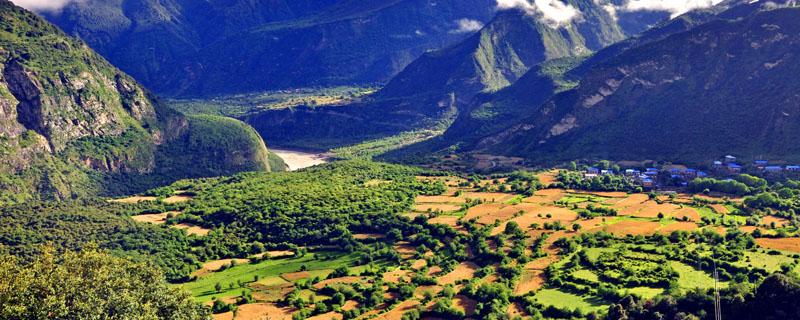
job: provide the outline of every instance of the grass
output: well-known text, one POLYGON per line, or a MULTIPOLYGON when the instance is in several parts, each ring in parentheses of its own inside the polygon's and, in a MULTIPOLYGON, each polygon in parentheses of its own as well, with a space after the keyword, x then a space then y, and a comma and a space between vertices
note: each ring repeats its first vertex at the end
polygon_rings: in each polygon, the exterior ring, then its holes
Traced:
POLYGON ((611 252, 615 251, 617 249, 610 247, 594 247, 592 248, 587 248, 583 250, 587 253, 586 254, 587 258, 591 261, 596 261, 602 253, 611 252))
POLYGON ((640 287, 628 288, 627 291, 630 294, 638 296, 645 299, 650 299, 664 292, 664 289, 660 288, 640 287))
MULTIPOLYGON (((693 289, 697 288, 702 289, 709 289, 714 287, 714 280, 707 272, 699 271, 692 267, 683 263, 675 261, 670 261, 670 266, 679 274, 678 283, 679 287, 683 289, 693 289)), ((728 283, 721 282, 719 287, 725 287, 728 283)))
POLYGON ((566 309, 570 310, 579 309, 585 313, 604 310, 608 308, 601 299, 594 297, 584 297, 554 289, 542 289, 533 296, 535 300, 545 306, 552 306, 561 309, 566 309))
POLYGON ((584 269, 580 269, 573 272, 572 275, 574 278, 584 280, 593 283, 598 283, 599 281, 599 276, 594 272, 590 270, 584 269))
MULTIPOLYGON (((279 277, 282 273, 297 272, 304 264, 312 275, 319 275, 341 266, 353 266, 358 258, 354 255, 347 255, 341 254, 330 260, 316 260, 313 255, 309 254, 302 257, 283 259, 267 260, 254 264, 243 264, 218 272, 211 273, 196 280, 180 285, 185 289, 189 291, 198 301, 203 302, 211 301, 213 297, 219 298, 237 296, 244 290, 250 292, 250 288, 240 288, 236 285, 239 281, 246 283, 253 282, 256 276, 270 283, 280 281, 276 279, 266 280, 275 277, 279 277), (220 293, 216 293, 215 286, 219 282, 223 288, 220 293), (230 289, 229 284, 234 283, 234 288, 230 289)), ((319 252, 329 256, 333 252, 319 252)))
POLYGON ((771 255, 764 252, 757 252, 747 251, 744 258, 733 264, 742 267, 751 266, 757 268, 763 269, 771 273, 781 269, 781 265, 790 263, 794 261, 794 259, 783 254, 777 255, 771 255))

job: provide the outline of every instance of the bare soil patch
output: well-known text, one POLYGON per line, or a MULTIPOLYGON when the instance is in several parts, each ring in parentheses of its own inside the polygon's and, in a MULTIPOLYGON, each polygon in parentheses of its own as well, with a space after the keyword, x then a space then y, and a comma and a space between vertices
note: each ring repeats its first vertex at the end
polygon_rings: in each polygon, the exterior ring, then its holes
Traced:
POLYGON ((466 221, 468 221, 474 218, 480 218, 486 215, 491 214, 500 210, 509 205, 494 203, 485 203, 472 207, 468 209, 466 214, 463 219, 466 221))
POLYGON ((625 220, 603 227, 602 229, 617 236, 636 235, 650 235, 655 233, 661 226, 658 222, 642 221, 635 221, 625 220))
POLYGON ((352 237, 357 240, 380 239, 381 239, 385 237, 386 236, 382 234, 370 233, 360 233, 358 234, 353 234, 352 237))
POLYGON ((776 227, 781 227, 789 225, 790 221, 784 218, 779 217, 770 215, 769 215, 762 217, 761 222, 762 225, 767 226, 771 226, 773 222, 774 223, 776 227))
POLYGON ((376 319, 389 320, 398 320, 402 319, 403 314, 417 307, 420 303, 414 300, 407 300, 400 303, 393 309, 377 317, 376 319))
POLYGON ((183 223, 173 226, 176 228, 185 230, 188 234, 192 235, 203 236, 207 235, 211 230, 206 228, 187 223, 183 223))
POLYGON ((157 197, 145 196, 131 196, 131 197, 109 200, 111 202, 124 203, 129 204, 133 204, 141 202, 153 201, 157 201, 157 197))
POLYGON ((265 256, 272 258, 289 257, 294 256, 294 252, 293 251, 285 250, 276 250, 274 251, 268 251, 253 255, 254 257, 258 258, 262 258, 265 256))
POLYGON ((172 196, 167 198, 163 200, 164 203, 171 204, 191 201, 193 197, 188 195, 174 195, 172 196))
POLYGON ((449 203, 462 204, 466 202, 466 198, 451 196, 417 196, 414 203, 449 203))
POLYGON ((716 212, 720 214, 726 214, 730 213, 730 212, 726 206, 719 204, 712 204, 708 206, 716 212))
POLYGON ((693 231, 698 229, 700 227, 696 223, 692 222, 686 222, 680 221, 678 222, 674 222, 666 225, 657 230, 660 233, 664 234, 668 234, 674 231, 693 231))
MULTIPOLYGON (((273 320, 288 320, 292 319, 291 314, 296 310, 292 308, 280 307, 272 303, 255 303, 251 304, 239 305, 236 320, 264 320, 268 319, 273 320)), ((214 315, 214 320, 224 320, 233 319, 233 313, 231 312, 214 315)))
POLYGON ((292 282, 310 277, 310 273, 306 271, 299 271, 301 272, 297 272, 287 273, 281 274, 281 277, 288 281, 292 282))
POLYGON ((155 214, 144 214, 140 215, 132 216, 131 217, 134 221, 146 223, 157 224, 162 224, 166 223, 167 218, 169 214, 176 216, 180 214, 180 212, 175 211, 166 212, 155 214))
POLYGON ((463 197, 471 199, 481 199, 484 203, 493 202, 504 202, 512 199, 515 195, 511 194, 495 192, 463 192, 463 197))
POLYGON ((234 260, 238 264, 244 264, 249 263, 249 259, 221 259, 219 260, 215 260, 207 262, 202 264, 201 268, 193 273, 191 274, 198 277, 209 273, 218 271, 224 267, 233 263, 234 260))
POLYGON ((474 300, 462 295, 456 295, 453 299, 453 306, 460 308, 464 311, 466 315, 473 315, 475 312, 477 301, 474 300))
POLYGON ((452 204, 438 203, 422 203, 414 205, 414 211, 420 211, 424 212, 429 210, 436 212, 436 211, 451 212, 457 211, 461 209, 461 206, 452 204))
POLYGON ((479 269, 479 266, 474 263, 470 262, 463 262, 458 265, 450 272, 440 277, 437 282, 442 285, 454 284, 460 280, 466 280, 474 277, 475 272, 479 269))
POLYGON ((404 270, 400 269, 392 271, 385 272, 382 277, 384 282, 388 283, 392 283, 409 282, 411 277, 409 276, 411 272, 408 270, 404 270))
POLYGON ((553 204, 553 202, 558 200, 562 198, 566 195, 565 191, 561 189, 543 189, 535 192, 533 196, 523 199, 523 202, 543 204, 553 204))
POLYGON ((343 319, 343 315, 339 313, 332 311, 330 312, 314 316, 307 318, 307 320, 341 320, 343 319))
POLYGON ((416 248, 408 243, 409 242, 398 242, 394 247, 395 249, 398 253, 403 259, 408 259, 412 257, 416 254, 416 248))
POLYGON ((770 249, 782 250, 794 252, 800 252, 800 238, 795 237, 791 238, 760 238, 754 239, 759 246, 770 249))
POLYGON ((445 215, 441 215, 436 217, 435 217, 428 220, 428 223, 433 224, 442 224, 450 226, 455 228, 458 227, 458 223, 459 217, 457 216, 445 215))
POLYGON ((345 276, 347 277, 342 277, 323 280, 313 285, 314 288, 319 290, 330 284, 351 284, 361 282, 364 280, 360 277, 356 276, 345 276))

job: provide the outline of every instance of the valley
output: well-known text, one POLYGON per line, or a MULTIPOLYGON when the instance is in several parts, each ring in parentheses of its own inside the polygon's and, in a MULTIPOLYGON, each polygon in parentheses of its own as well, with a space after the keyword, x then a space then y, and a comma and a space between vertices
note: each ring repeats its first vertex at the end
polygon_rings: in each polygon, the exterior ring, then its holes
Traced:
POLYGON ((649 320, 800 319, 800 124, 798 120, 800 100, 800 5, 794 0, 641 1, 637 0, 78 0, 52 1, 0 0, 0 320, 132 319, 155 320, 349 320, 528 319, 649 320))
MULTIPOLYGON (((344 161, 307 169, 312 171, 258 177, 262 184, 283 181, 292 175, 329 176, 326 172, 339 172, 338 188, 362 188, 380 193, 409 187, 426 191, 408 194, 387 218, 394 227, 388 229, 355 221, 339 241, 345 241, 347 250, 321 242, 308 242, 298 247, 274 247, 263 241, 268 251, 246 250, 247 254, 233 254, 237 259, 209 260, 186 283, 175 285, 191 291, 196 300, 220 310, 214 319, 258 319, 265 315, 289 319, 299 314, 312 319, 399 319, 410 314, 439 317, 538 316, 557 318, 607 313, 626 295, 642 301, 665 295, 680 297, 691 292, 698 294, 714 288, 712 261, 721 275, 718 286, 724 289, 743 278, 760 278, 780 270, 790 273, 797 271, 800 254, 800 233, 789 219, 772 215, 754 215, 753 196, 744 197, 720 194, 663 193, 625 192, 625 185, 600 184, 601 191, 566 188, 571 172, 554 170, 533 174, 522 172, 484 176, 467 176, 382 165, 359 161, 344 161), (486 294, 493 297, 491 308, 477 301, 488 301, 486 294)), ((171 187, 191 190, 195 196, 179 205, 186 212, 197 212, 221 184, 186 181, 171 187)), ((211 227, 217 214, 191 220, 211 227)), ((245 214, 235 203, 228 202, 234 215, 245 214)), ((254 188, 247 188, 245 198, 262 194, 254 188)), ((164 198, 155 202, 179 204, 164 198)), ((305 188, 295 183, 292 188, 305 188)))

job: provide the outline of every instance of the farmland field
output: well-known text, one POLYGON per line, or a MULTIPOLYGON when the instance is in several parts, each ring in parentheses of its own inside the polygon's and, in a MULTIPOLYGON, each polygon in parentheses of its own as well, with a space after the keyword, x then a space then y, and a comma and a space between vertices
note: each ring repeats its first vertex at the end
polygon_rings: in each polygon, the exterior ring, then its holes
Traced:
MULTIPOLYGON (((350 230, 332 230, 331 237, 338 239, 329 245, 292 248, 288 256, 252 252, 248 255, 207 261, 182 287, 190 291, 197 301, 215 306, 240 305, 235 319, 255 319, 272 311, 278 316, 318 319, 402 319, 404 314, 418 314, 433 318, 483 318, 496 311, 525 317, 539 315, 556 318, 571 315, 604 314, 623 297, 630 296, 643 300, 658 299, 664 295, 712 291, 715 285, 713 274, 715 264, 720 275, 719 288, 727 288, 738 278, 762 279, 771 272, 798 268, 799 237, 749 239, 756 228, 766 234, 797 234, 786 219, 770 215, 754 220, 740 214, 740 204, 709 195, 699 200, 688 193, 669 196, 617 191, 593 191, 545 187, 533 176, 497 176, 478 179, 473 177, 429 175, 414 172, 383 175, 372 173, 343 175, 352 180, 352 186, 338 185, 330 189, 377 194, 388 191, 387 201, 405 200, 390 213, 382 213, 384 227, 370 226, 377 215, 349 226, 350 230), (405 192, 406 185, 425 192, 405 192)), ((212 198, 206 192, 214 186, 202 185, 190 201, 167 203, 180 212, 176 226, 203 228, 192 231, 199 240, 220 237, 213 224, 189 219, 212 198)), ((162 213, 135 216, 136 220, 164 224, 162 213)), ((350 196, 354 207, 366 208, 375 204, 350 196)), ((228 319, 233 315, 229 311, 216 314, 217 319, 228 319)))

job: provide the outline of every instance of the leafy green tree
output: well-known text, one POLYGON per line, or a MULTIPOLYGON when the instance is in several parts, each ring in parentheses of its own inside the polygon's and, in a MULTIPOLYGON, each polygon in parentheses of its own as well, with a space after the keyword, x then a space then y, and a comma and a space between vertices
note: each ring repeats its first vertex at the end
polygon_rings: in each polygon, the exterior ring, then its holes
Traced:
POLYGON ((33 262, 25 264, 8 255, 0 255, 0 319, 14 320, 61 319, 141 319, 175 319, 179 320, 210 319, 208 308, 196 303, 186 291, 168 285, 160 269, 149 263, 134 262, 90 248, 79 253, 69 252, 56 256, 50 248, 33 262))

